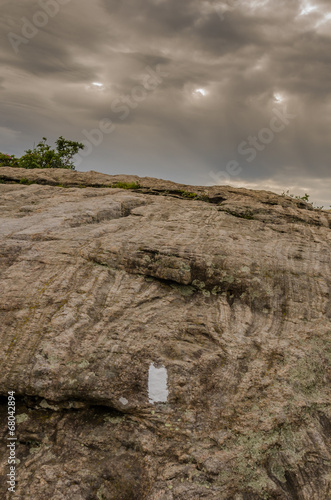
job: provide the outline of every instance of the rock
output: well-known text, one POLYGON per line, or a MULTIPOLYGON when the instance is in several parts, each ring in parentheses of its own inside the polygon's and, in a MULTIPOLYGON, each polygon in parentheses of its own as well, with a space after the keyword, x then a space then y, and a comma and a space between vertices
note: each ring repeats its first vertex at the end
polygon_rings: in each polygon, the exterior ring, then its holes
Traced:
MULTIPOLYGON (((187 186, 150 178, 55 170, 0 169, 1 216, 0 235, 1 339, 1 425, 4 449, 7 443, 7 392, 16 391, 16 499, 177 499, 274 499, 327 500, 331 494, 331 414, 330 410, 331 302, 331 214, 298 200, 266 192, 220 186, 207 187, 187 186), (151 366, 162 371, 162 397, 149 380, 151 366)), ((1 498, 15 498, 7 490, 7 453, 0 454, 1 498)))

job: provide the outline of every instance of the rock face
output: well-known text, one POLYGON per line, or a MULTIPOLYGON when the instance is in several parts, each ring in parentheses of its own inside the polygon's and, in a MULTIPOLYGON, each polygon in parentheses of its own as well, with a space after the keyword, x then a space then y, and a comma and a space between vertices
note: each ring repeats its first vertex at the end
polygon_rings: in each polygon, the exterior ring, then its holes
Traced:
POLYGON ((1 168, 0 282, 1 296, 1 432, 5 451, 7 440, 7 391, 15 391, 17 439, 16 494, 7 492, 8 452, 0 453, 0 498, 70 500, 180 500, 211 499, 238 500, 273 499, 324 500, 331 498, 331 422, 330 399, 331 315, 331 213, 314 209, 304 202, 266 192, 226 187, 194 187, 155 179, 53 170, 30 170, 1 168))

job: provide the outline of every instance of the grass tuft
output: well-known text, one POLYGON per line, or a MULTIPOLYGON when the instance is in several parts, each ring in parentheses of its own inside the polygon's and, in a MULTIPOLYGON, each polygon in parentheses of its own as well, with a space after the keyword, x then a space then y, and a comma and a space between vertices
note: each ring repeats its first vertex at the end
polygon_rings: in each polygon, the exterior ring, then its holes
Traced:
POLYGON ((114 188, 129 189, 137 189, 141 187, 138 182, 117 182, 110 187, 114 188))

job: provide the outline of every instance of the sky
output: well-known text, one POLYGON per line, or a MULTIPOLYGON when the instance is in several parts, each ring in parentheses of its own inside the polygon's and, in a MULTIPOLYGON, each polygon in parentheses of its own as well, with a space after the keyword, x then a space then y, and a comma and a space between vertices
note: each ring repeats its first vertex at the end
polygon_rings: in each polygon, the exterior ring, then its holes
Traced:
POLYGON ((1 0, 0 151, 19 156, 45 136, 52 145, 59 136, 85 143, 85 149, 76 158, 77 170, 156 177, 194 185, 227 185, 271 190, 279 194, 287 190, 296 195, 310 194, 311 201, 328 209, 331 202, 330 141, 331 123, 331 5, 329 0, 131 0, 1 0))

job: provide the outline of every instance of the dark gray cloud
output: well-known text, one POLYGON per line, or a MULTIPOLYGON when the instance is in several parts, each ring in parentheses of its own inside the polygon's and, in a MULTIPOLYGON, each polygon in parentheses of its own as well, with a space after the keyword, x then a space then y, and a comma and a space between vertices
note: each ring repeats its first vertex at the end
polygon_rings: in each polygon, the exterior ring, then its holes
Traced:
POLYGON ((0 112, 1 151, 19 153, 45 135, 52 141, 61 135, 87 143, 87 154, 79 160, 79 169, 156 176, 185 182, 205 184, 226 181, 234 185, 268 186, 279 189, 291 187, 299 192, 308 184, 313 187, 316 199, 325 202, 325 186, 331 187, 330 161, 331 55, 331 12, 328 0, 184 0, 100 0, 94 3, 83 0, 2 1, 0 62, 2 66, 0 112), (228 168, 235 163, 239 168, 228 168))

